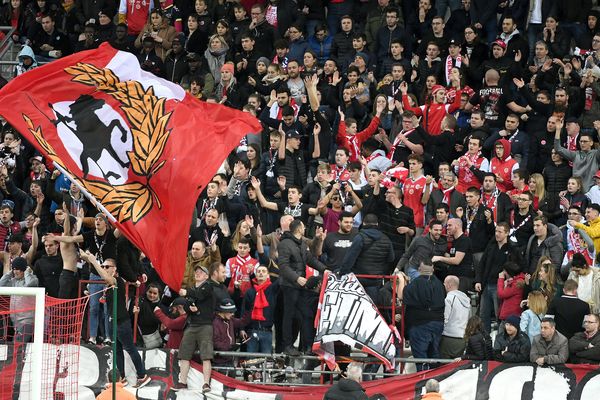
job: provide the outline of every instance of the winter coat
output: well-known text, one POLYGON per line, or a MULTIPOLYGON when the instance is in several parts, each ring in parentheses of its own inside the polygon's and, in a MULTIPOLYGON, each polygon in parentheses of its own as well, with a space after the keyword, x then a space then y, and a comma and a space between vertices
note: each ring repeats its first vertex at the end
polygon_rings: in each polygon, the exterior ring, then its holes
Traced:
POLYGON ((494 344, 494 351, 496 361, 506 362, 519 363, 528 361, 530 357, 531 347, 530 341, 526 334, 519 330, 514 338, 510 339, 509 335, 505 332, 499 333, 496 337, 494 344), (506 352, 503 355, 502 353, 506 348, 506 352))
POLYGON ((539 335, 535 337, 531 347, 530 362, 536 362, 537 358, 544 357, 544 365, 549 365, 562 364, 566 363, 569 355, 568 341, 566 337, 556 330, 550 341, 547 341, 539 335))
MULTIPOLYGON (((594 267, 590 267, 592 276, 592 283, 591 298, 588 302, 592 313, 598 313, 600 310, 600 270, 594 267)), ((567 279, 572 279, 579 283, 580 278, 578 274, 573 271, 571 271, 567 279)))
POLYGON ((596 149, 593 149, 587 152, 584 152, 580 150, 576 151, 572 151, 568 150, 561 145, 560 140, 554 139, 554 150, 565 159, 573 162, 573 176, 580 176, 583 181, 583 186, 582 190, 585 194, 593 185, 593 177, 600 166, 600 150, 596 149))
POLYGON ((574 334, 569 340, 570 363, 583 363, 596 364, 600 363, 600 332, 597 331, 595 335, 589 338, 585 332, 579 332, 574 334), (593 347, 589 347, 590 343, 593 347))
POLYGON ((416 326, 433 321, 443 321, 444 317, 445 301, 445 290, 442 284, 438 278, 432 275, 421 275, 409 283, 404 290, 403 295, 403 300, 406 311, 406 320, 408 325, 416 326))
MULTIPOLYGON (((559 229, 554 224, 547 224, 547 237, 541 244, 541 256, 547 256, 551 258, 552 262, 556 265, 561 265, 563 257, 563 250, 562 235, 559 229)), ((525 253, 525 265, 529 266, 529 271, 534 272, 537 265, 538 259, 534 259, 531 253, 534 240, 538 240, 536 236, 532 235, 528 242, 525 253)))
MULTIPOLYGON (((177 35, 176 29, 172 26, 164 24, 157 32, 157 36, 162 38, 164 40, 160 43, 155 41, 154 48, 156 55, 160 57, 163 62, 166 57, 168 49, 171 49, 173 40, 177 35)), ((135 42, 135 48, 142 48, 142 41, 145 36, 149 36, 153 29, 151 25, 147 24, 144 28, 139 34, 135 42)))
POLYGON ((499 316, 500 320, 504 320, 513 315, 520 315, 521 313, 520 303, 523 298, 525 283, 525 274, 522 272, 517 275, 507 280, 504 278, 499 278, 497 283, 498 299, 503 301, 501 307, 500 305, 499 316))
POLYGON ((368 396, 366 395, 365 391, 358 382, 346 378, 342 378, 335 384, 325 393, 324 400, 367 400, 368 396))
POLYGON ((478 332, 469 338, 467 341, 464 356, 463 354, 462 359, 473 360, 488 360, 493 359, 493 349, 492 340, 489 334, 483 330, 478 332))
MULTIPOLYGON (((342 269, 342 274, 346 274, 353 271, 355 274, 374 275, 387 275, 392 271, 394 258, 394 252, 391 241, 386 235, 376 228, 363 228, 354 238, 351 245, 342 262, 342 265, 337 267, 342 269)), ((363 285, 373 284, 375 282, 364 280, 363 285)))
POLYGON ((282 237, 277 249, 279 254, 278 261, 278 265, 280 269, 281 286, 298 288, 302 287, 297 282, 298 277, 306 277, 306 265, 323 272, 327 267, 321 262, 309 251, 309 247, 302 239, 298 239, 289 232, 285 232, 282 237))

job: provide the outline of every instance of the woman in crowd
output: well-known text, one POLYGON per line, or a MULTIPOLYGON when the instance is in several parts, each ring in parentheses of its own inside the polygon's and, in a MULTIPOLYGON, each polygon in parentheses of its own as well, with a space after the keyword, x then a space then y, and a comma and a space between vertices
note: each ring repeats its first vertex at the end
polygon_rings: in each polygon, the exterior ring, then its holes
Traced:
POLYGON ((547 308, 547 301, 544 295, 541 291, 531 291, 528 296, 526 302, 528 309, 521 314, 520 321, 520 330, 525 333, 526 333, 532 343, 535 336, 540 334, 541 328, 541 320, 545 315, 547 308))
POLYGON ((137 38, 135 42, 135 47, 139 49, 142 48, 142 41, 144 38, 151 37, 154 42, 154 49, 156 54, 164 62, 168 50, 171 49, 173 40, 177 35, 176 29, 172 26, 168 25, 168 21, 164 18, 161 10, 155 9, 150 13, 149 21, 137 38))
POLYGON ((536 268, 529 281, 530 290, 541 292, 544 296, 548 305, 555 298, 562 296, 562 284, 556 267, 548 256, 542 256, 539 260, 536 268))
POLYGON ((146 288, 145 296, 140 298, 138 306, 133 308, 133 312, 138 314, 138 329, 141 334, 145 348, 150 349, 162 347, 163 342, 160 330, 160 321, 155 315, 154 311, 156 307, 161 307, 160 298, 161 300, 161 290, 156 283, 150 283, 146 288))
POLYGON ((466 342, 466 347, 462 359, 471 360, 488 360, 493 359, 493 349, 492 340, 489 334, 485 329, 482 321, 480 317, 475 315, 468 320, 465 330, 464 338, 466 342))

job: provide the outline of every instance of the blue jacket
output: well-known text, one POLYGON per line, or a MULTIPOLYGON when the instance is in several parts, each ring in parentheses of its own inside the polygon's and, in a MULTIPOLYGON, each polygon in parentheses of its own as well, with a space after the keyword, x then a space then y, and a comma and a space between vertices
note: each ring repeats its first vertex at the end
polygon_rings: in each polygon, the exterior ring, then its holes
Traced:
POLYGON ((322 42, 317 40, 314 35, 310 35, 308 39, 308 43, 311 50, 312 50, 317 54, 318 64, 322 66, 328 58, 330 58, 332 42, 333 42, 333 36, 326 36, 322 42))

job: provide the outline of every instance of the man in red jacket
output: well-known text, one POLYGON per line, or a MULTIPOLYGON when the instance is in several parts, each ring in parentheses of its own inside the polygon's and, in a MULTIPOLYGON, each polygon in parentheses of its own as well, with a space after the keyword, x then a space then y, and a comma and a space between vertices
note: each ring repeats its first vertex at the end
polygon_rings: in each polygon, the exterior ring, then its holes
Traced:
POLYGON ((433 86, 431 94, 431 99, 424 105, 417 107, 411 107, 407 96, 408 90, 408 86, 406 82, 402 82, 400 89, 402 93, 402 100, 404 109, 414 112, 416 116, 421 116, 422 126, 425 131, 431 135, 436 136, 442 134, 441 123, 445 116, 453 113, 460 108, 461 95, 462 91, 458 89, 453 104, 446 104, 446 89, 440 85, 433 86))
POLYGON ((339 107, 338 109, 340 120, 337 137, 338 146, 347 148, 350 152, 350 156, 349 161, 352 162, 358 161, 361 145, 376 132, 380 122, 381 113, 382 113, 386 105, 377 104, 376 109, 376 114, 371 121, 367 128, 357 133, 357 121, 349 118, 346 123, 344 112, 339 107))

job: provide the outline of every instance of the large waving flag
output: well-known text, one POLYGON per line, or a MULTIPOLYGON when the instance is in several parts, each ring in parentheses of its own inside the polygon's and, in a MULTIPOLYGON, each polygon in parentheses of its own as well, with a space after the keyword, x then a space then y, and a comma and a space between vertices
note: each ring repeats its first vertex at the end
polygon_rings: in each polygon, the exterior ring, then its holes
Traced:
POLYGON ((98 49, 77 53, 33 70, 13 80, 0 91, 0 114, 46 156, 70 175, 107 210, 116 226, 149 257, 164 282, 174 289, 179 289, 183 276, 190 223, 197 197, 230 151, 245 134, 261 131, 260 122, 249 114, 218 105, 203 103, 193 98, 179 86, 141 70, 135 56, 103 44, 98 49))

